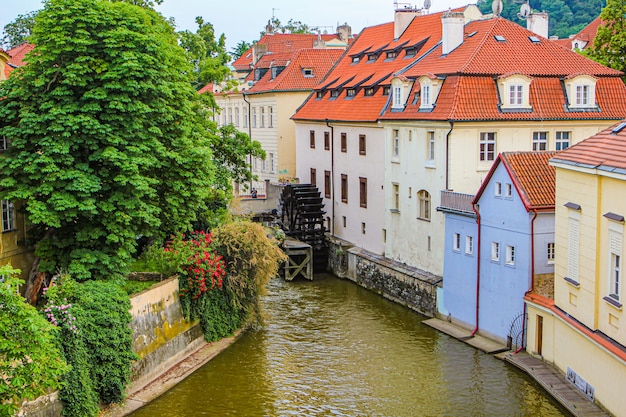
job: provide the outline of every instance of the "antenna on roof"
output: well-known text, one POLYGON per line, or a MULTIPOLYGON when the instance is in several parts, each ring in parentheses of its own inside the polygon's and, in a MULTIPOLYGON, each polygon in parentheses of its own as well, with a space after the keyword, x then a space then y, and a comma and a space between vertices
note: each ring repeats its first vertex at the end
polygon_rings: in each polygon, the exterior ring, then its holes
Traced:
POLYGON ((424 6, 423 6, 426 11, 427 14, 431 6, 431 0, 424 0, 424 6))
POLYGON ((526 1, 526 2, 522 4, 520 8, 520 12, 516 15, 522 20, 524 20, 529 17, 531 13, 531 9, 528 3, 528 1, 526 1))
POLYGON ((492 4, 492 11, 495 16, 500 16, 501 13, 503 9, 503 5, 502 0, 494 0, 492 4))

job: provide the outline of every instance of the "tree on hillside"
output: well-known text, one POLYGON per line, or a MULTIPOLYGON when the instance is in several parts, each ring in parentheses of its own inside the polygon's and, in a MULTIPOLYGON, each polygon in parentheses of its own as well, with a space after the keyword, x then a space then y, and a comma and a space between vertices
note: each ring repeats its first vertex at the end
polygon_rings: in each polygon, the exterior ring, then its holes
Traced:
POLYGON ((2 39, 2 46, 6 49, 11 49, 27 41, 32 31, 38 11, 33 11, 23 15, 19 15, 11 22, 4 26, 4 35, 2 39))
POLYGON ((234 60, 238 59, 240 57, 253 46, 252 44, 245 41, 240 41, 235 47, 231 49, 231 53, 230 54, 234 60))
POLYGON ((625 60, 626 52, 626 3, 621 0, 607 0, 607 5, 602 11, 600 15, 602 23, 599 27, 592 47, 588 48, 584 51, 585 55, 598 62, 617 70, 626 71, 626 64, 625 60))
MULTIPOLYGON (((296 20, 290 19, 287 23, 283 25, 279 19, 274 17, 268 21, 268 25, 272 25, 274 33, 278 33, 305 34, 311 34, 316 28, 310 26, 306 24, 296 20)), ((260 32, 260 37, 263 37, 266 33, 266 31, 260 32)))
POLYGON ((13 201, 24 199, 29 220, 34 226, 39 259, 27 284, 36 289, 35 271, 50 272, 62 268, 78 280, 121 277, 125 274, 139 236, 155 236, 187 228, 202 207, 213 183, 213 166, 210 147, 215 131, 203 115, 203 108, 191 83, 192 70, 171 26, 157 12, 125 3, 102 0, 49 0, 38 16, 32 36, 36 49, 27 58, 27 64, 16 71, 0 87, 0 134, 11 139, 11 146, 0 160, 3 178, 0 182, 0 199, 13 201))
POLYGON ((187 30, 178 32, 180 44, 185 51, 188 61, 194 66, 194 80, 196 88, 200 88, 208 83, 219 83, 226 80, 230 74, 230 69, 226 66, 230 59, 225 46, 226 40, 223 33, 216 39, 214 28, 210 23, 204 21, 202 17, 196 17, 196 22, 198 26, 196 33, 187 30))

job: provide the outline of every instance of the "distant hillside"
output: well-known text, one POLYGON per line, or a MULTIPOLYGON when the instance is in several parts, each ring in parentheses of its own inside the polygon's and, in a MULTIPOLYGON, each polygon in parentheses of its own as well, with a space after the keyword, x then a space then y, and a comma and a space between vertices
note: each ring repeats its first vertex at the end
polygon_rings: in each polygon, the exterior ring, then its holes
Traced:
MULTIPOLYGON (((549 15, 549 35, 561 38, 567 38, 569 35, 577 33, 600 14, 601 10, 605 5, 605 0, 530 0, 530 5, 533 11, 546 11, 549 15)), ((525 26, 525 22, 517 17, 521 5, 524 0, 504 0, 504 9, 501 15, 510 20, 525 26)), ((489 0, 478 0, 477 5, 483 13, 492 13, 492 2, 489 0)))

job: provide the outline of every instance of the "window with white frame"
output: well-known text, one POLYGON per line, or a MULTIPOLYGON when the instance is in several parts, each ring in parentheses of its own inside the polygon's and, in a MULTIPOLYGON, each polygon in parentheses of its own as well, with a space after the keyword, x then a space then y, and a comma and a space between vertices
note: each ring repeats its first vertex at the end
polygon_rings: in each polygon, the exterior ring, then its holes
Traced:
POLYGON ((586 85, 576 85, 576 91, 575 102, 576 106, 589 106, 590 104, 590 86, 585 84, 586 85))
POLYGON ((255 128, 257 127, 257 108, 255 107, 253 107, 253 114, 252 127, 255 128))
POLYGON ((572 77, 568 77, 564 80, 570 109, 583 108, 589 108, 596 107, 596 85, 597 79, 592 76, 583 74, 572 77))
POLYGON ((576 282, 578 282, 579 266, 579 251, 580 229, 580 213, 570 209, 568 228, 568 254, 567 277, 576 282))
POLYGON ((507 198, 511 198, 512 196, 512 184, 510 183, 506 183, 505 186, 505 197, 507 198))
POLYGON ((432 107, 431 98, 431 86, 428 84, 423 84, 421 87, 421 106, 419 107, 432 107))
POLYGON ((555 243, 553 242, 548 242, 546 251, 547 253, 547 259, 548 263, 554 263, 555 257, 555 243))
POLYGON ((499 262, 500 256, 500 244, 497 242, 492 242, 491 245, 491 260, 495 262, 499 262))
POLYGON ((622 234, 615 230, 609 230, 609 250, 610 254, 609 277, 609 296, 619 302, 621 298, 622 276, 621 278, 622 260, 622 234))
POLYGON ((16 229, 15 222, 15 208, 14 203, 6 200, 2 200, 2 230, 3 232, 15 230, 16 229))
POLYGON ((465 254, 470 255, 474 254, 473 253, 473 237, 471 236, 466 236, 465 239, 465 254))
POLYGON ((274 165, 275 167, 274 153, 269 153, 269 159, 270 169, 270 173, 274 173, 275 172, 274 165))
POLYGON ((495 182, 494 187, 494 195, 497 197, 501 197, 502 195, 502 183, 500 182, 495 182))
POLYGON ((234 109, 230 108, 228 110, 228 122, 229 124, 233 124, 233 110, 234 109))
POLYGON ((510 84, 509 87, 509 106, 522 106, 524 103, 524 86, 520 84, 510 84))
POLYGON ((393 187, 393 208, 395 211, 399 211, 400 205, 400 196, 399 185, 400 184, 394 183, 392 189, 393 187))
POLYGON ((555 146, 557 151, 563 150, 569 147, 570 145, 570 138, 571 132, 567 131, 557 131, 556 134, 555 142, 555 146))
POLYGON ((268 107, 268 126, 269 128, 273 128, 273 107, 269 106, 271 107, 268 107))
POLYGON ((246 128, 248 128, 249 124, 249 117, 250 117, 249 113, 249 109, 245 107, 244 112, 243 127, 246 128))
POLYGON ((267 168, 266 169, 267 163, 266 159, 263 159, 262 162, 262 171, 265 172, 267 168))
POLYGON ((535 151, 545 151, 547 150, 548 140, 548 132, 543 131, 541 132, 533 132, 532 146, 532 150, 535 151))
POLYGON ((480 132, 479 155, 479 161, 494 161, 496 154, 496 132, 480 132))
POLYGON ((428 160, 430 161, 434 161, 435 157, 435 135, 433 131, 428 131, 427 134, 428 149, 427 150, 428 160))
POLYGON ((239 107, 237 107, 235 108, 234 119, 234 123, 236 127, 239 127, 240 125, 240 111, 239 107))
POLYGON ((400 85, 396 85, 394 86, 393 87, 393 103, 392 107, 395 108, 399 108, 403 107, 402 86, 400 85))
POLYGON ((513 246, 507 245, 506 248, 506 264, 511 266, 515 264, 515 247, 513 246))
POLYGON ((261 107, 260 110, 260 127, 263 128, 265 127, 265 107, 261 107))
POLYGON ((393 140, 392 147, 392 157, 396 159, 399 158, 400 146, 399 130, 397 129, 393 129, 392 134, 392 142, 393 140))
POLYGON ((453 236, 453 250, 456 251, 460 251, 461 235, 458 233, 454 233, 453 236))
POLYGON ((417 195, 418 196, 419 206, 418 218, 425 220, 430 220, 431 216, 431 197, 429 193, 425 190, 420 190, 417 195))

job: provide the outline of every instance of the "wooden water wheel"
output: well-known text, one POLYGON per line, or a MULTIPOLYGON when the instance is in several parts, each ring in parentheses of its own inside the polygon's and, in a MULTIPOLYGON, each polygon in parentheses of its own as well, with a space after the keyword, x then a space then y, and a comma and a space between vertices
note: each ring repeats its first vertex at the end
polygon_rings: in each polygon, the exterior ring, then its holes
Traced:
POLYGON ((325 214, 323 201, 319 191, 315 185, 307 184, 290 184, 285 186, 281 194, 280 203, 282 207, 281 216, 281 223, 285 234, 308 244, 313 248, 314 269, 316 272, 325 271, 328 257, 328 248, 325 239, 324 214, 325 214))

